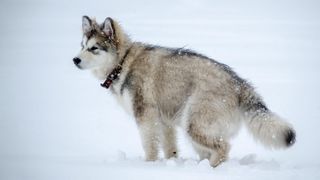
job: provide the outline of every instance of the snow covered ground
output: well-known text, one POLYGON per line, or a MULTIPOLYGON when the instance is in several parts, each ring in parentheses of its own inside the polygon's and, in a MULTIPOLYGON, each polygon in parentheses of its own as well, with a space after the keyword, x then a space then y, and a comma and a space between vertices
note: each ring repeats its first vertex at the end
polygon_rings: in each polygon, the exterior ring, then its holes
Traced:
POLYGON ((0 46, 1 55, 0 64, 0 180, 19 179, 23 180, 70 179, 223 179, 320 179, 320 120, 320 73, 318 69, 320 65, 320 3, 315 0, 303 0, 223 1, 197 0, 128 1, 122 0, 85 1, 71 0, 67 1, 47 0, 0 0, 1 37, 0 46), (80 71, 72 64, 72 58, 80 51, 81 31, 81 17, 86 14, 95 17, 100 21, 109 16, 118 19, 133 39, 165 46, 190 48, 231 66, 242 76, 252 81, 271 109, 287 119, 293 124, 297 132, 297 142, 294 147, 284 151, 271 151, 254 142, 251 136, 243 129, 232 142, 232 148, 229 161, 214 169, 209 166, 207 161, 200 162, 183 135, 179 135, 180 158, 173 160, 160 160, 156 162, 144 162, 139 136, 133 119, 124 112, 110 95, 89 72, 80 71))

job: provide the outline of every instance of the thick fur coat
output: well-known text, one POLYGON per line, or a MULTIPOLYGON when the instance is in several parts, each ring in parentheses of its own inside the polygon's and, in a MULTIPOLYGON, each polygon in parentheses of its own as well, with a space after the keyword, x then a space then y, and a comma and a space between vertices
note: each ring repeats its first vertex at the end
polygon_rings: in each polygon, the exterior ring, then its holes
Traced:
POLYGON ((83 33, 82 50, 73 62, 81 69, 91 69, 98 79, 103 80, 118 66, 122 68, 118 78, 112 81, 110 89, 119 102, 135 119, 141 135, 143 147, 145 151, 146 160, 157 160, 159 148, 162 147, 166 158, 176 157, 178 153, 176 142, 176 127, 180 126, 186 133, 201 159, 207 158, 213 167, 218 165, 227 159, 230 148, 229 139, 237 133, 242 122, 244 123, 255 138, 268 148, 285 148, 291 146, 295 141, 295 132, 291 125, 271 111, 249 83, 240 77, 228 66, 205 56, 189 50, 181 48, 176 49, 157 46, 132 41, 124 32, 118 23, 111 18, 107 18, 101 25, 94 20, 84 15, 83 20, 83 33))

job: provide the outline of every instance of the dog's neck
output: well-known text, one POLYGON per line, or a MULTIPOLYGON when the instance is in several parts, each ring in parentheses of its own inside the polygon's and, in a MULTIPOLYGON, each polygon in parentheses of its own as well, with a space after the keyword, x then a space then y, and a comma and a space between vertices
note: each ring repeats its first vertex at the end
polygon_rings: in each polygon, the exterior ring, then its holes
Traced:
MULTIPOLYGON (((95 77, 100 80, 104 80, 106 78, 106 74, 110 73, 112 70, 112 68, 111 68, 110 69, 110 64, 106 64, 98 68, 93 69, 92 72, 95 77)), ((117 65, 112 65, 111 67, 112 67, 116 66, 117 65)))
POLYGON ((108 89, 111 85, 112 83, 118 79, 120 75, 122 70, 122 66, 127 57, 127 56, 129 53, 132 46, 130 47, 126 50, 124 54, 120 60, 119 64, 116 65, 111 72, 110 74, 109 72, 105 80, 102 84, 100 84, 101 86, 106 88, 108 89))

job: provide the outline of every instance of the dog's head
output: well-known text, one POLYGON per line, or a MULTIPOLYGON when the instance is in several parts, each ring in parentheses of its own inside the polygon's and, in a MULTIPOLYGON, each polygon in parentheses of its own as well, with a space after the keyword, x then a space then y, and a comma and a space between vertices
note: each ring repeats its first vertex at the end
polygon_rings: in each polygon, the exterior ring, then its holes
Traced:
POLYGON ((113 67, 117 62, 117 46, 118 41, 116 37, 114 25, 114 21, 110 18, 106 18, 102 24, 98 24, 94 19, 91 19, 87 16, 83 16, 82 21, 83 38, 81 44, 82 48, 80 52, 73 60, 74 64, 81 69, 92 69, 102 67, 113 67))

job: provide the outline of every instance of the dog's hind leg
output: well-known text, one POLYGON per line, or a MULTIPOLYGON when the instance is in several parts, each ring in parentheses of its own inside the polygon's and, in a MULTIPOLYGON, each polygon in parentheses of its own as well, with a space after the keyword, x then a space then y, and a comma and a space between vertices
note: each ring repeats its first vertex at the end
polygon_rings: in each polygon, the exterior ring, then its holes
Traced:
POLYGON ((219 165, 221 163, 227 160, 228 159, 228 155, 230 148, 230 146, 228 142, 222 141, 224 142, 221 142, 215 143, 214 151, 211 154, 209 161, 211 166, 215 167, 219 165))
POLYGON ((190 124, 188 132, 189 136, 191 137, 192 143, 200 158, 200 160, 207 159, 209 160, 211 166, 214 167, 218 166, 218 165, 226 160, 227 160, 230 147, 228 142, 224 140, 220 142, 220 138, 212 137, 208 136, 205 132, 202 132, 196 129, 190 124))
POLYGON ((206 103, 204 100, 200 103, 194 103, 194 106, 190 107, 188 115, 189 114, 186 126, 186 130, 192 142, 196 148, 196 150, 199 154, 200 158, 208 158, 211 166, 215 167, 227 159, 230 147, 228 141, 228 135, 230 130, 228 120, 222 117, 223 112, 213 106, 212 103, 206 103))

